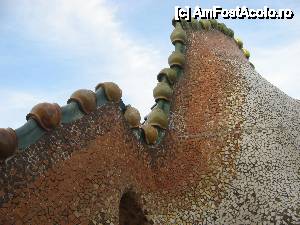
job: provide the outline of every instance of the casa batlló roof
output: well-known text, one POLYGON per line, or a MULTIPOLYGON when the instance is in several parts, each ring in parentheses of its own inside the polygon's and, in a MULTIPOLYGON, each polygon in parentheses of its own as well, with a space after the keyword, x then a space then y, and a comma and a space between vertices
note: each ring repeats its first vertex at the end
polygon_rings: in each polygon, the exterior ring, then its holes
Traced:
POLYGON ((27 122, 17 130, 0 128, 0 224, 138 224, 251 224, 264 223, 297 224, 300 220, 300 103, 282 92, 260 76, 249 59, 250 54, 240 39, 235 37, 233 30, 215 20, 194 20, 190 22, 172 20, 174 29, 170 36, 171 42, 175 48, 168 58, 169 68, 162 68, 157 75, 158 84, 153 90, 154 104, 142 123, 138 110, 122 101, 122 90, 113 82, 101 82, 93 90, 80 89, 71 94, 64 107, 54 103, 41 103, 33 107, 26 117, 27 122))

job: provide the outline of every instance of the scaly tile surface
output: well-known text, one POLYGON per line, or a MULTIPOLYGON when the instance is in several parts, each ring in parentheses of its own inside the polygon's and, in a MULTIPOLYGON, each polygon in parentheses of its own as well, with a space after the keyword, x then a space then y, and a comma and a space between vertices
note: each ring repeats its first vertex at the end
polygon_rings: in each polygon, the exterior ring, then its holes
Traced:
POLYGON ((218 31, 211 31, 188 31, 185 73, 175 85, 173 94, 169 127, 161 144, 150 146, 136 140, 119 109, 117 104, 109 103, 77 121, 61 126, 44 136, 24 152, 19 152, 12 158, 0 164, 0 224, 119 224, 119 207, 121 196, 129 190, 134 191, 139 197, 139 202, 147 220, 144 224, 178 225, 187 224, 300 224, 300 106, 299 102, 287 96, 256 73, 233 40, 218 31))

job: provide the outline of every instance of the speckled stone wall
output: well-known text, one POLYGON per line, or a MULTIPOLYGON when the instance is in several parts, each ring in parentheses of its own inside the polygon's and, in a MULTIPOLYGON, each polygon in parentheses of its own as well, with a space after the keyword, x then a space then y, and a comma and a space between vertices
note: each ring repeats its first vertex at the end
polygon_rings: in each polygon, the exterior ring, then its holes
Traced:
POLYGON ((19 152, 9 160, 0 162, 0 224, 119 224, 119 211, 120 201, 124 193, 133 192, 138 195, 138 202, 146 219, 144 224, 178 225, 185 224, 300 224, 300 104, 271 85, 255 72, 233 40, 216 30, 206 31, 188 32, 185 73, 174 87, 169 127, 161 144, 150 146, 138 141, 130 130, 117 104, 109 103, 77 121, 64 125, 47 134, 23 152, 19 152))

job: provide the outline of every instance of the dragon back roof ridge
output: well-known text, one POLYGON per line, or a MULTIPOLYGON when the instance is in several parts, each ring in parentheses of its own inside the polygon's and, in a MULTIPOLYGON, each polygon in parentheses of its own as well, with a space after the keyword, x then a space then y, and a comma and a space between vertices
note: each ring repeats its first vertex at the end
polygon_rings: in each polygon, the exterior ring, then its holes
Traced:
POLYGON ((213 20, 173 21, 174 30, 169 37, 175 48, 168 58, 169 67, 159 71, 157 75, 158 84, 153 90, 154 104, 142 123, 138 109, 123 103, 121 90, 115 83, 107 82, 96 85, 95 92, 83 89, 76 91, 71 95, 67 105, 61 107, 56 104, 42 103, 34 107, 27 116, 28 122, 18 129, 0 129, 0 149, 3 160, 0 160, 0 224, 117 224, 121 225, 180 224, 297 224, 300 219, 300 103, 269 83, 258 74, 249 60, 250 54, 245 48, 241 39, 235 37, 233 31, 224 24, 213 20))
MULTIPOLYGON (((69 123, 81 118, 85 115, 96 110, 96 108, 101 106, 108 102, 119 102, 120 108, 126 115, 125 117, 134 130, 137 135, 146 138, 143 140, 147 143, 145 130, 136 121, 140 116, 137 109, 130 107, 129 110, 134 110, 135 113, 126 112, 126 107, 121 99, 122 92, 118 85, 112 82, 106 82, 96 85, 95 92, 85 89, 81 89, 74 92, 67 101, 68 105, 60 107, 58 104, 41 103, 33 107, 31 111, 26 117, 27 123, 15 130, 10 128, 6 129, 0 128, 0 159, 5 159, 13 155, 15 151, 24 149, 33 144, 41 138, 45 132, 48 132, 54 129, 62 123, 69 123), (143 131, 144 135, 140 135, 143 131)), ((149 115, 151 119, 150 125, 156 127, 160 135, 151 144, 157 143, 161 137, 161 132, 160 128, 164 129, 167 125, 167 120, 170 104, 170 99, 172 95, 172 87, 176 81, 184 72, 185 57, 184 55, 187 38, 186 31, 191 30, 195 31, 200 30, 208 30, 213 29, 218 30, 228 36, 234 38, 234 32, 223 23, 218 23, 215 19, 207 20, 199 20, 194 19, 190 22, 183 20, 176 22, 173 18, 172 22, 174 29, 170 36, 171 42, 175 47, 175 51, 169 56, 168 61, 170 68, 165 68, 161 70, 157 77, 158 83, 152 92, 156 102, 149 115), (157 113, 157 108, 162 109, 161 114, 157 113)), ((243 43, 240 38, 235 38, 235 41, 248 60, 250 56, 250 52, 243 47, 243 43)))

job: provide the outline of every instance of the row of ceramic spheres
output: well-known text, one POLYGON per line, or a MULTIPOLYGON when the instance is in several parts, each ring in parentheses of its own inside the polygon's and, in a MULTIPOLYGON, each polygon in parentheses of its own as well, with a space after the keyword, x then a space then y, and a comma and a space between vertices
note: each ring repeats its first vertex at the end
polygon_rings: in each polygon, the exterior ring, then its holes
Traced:
MULTIPOLYGON (((125 110, 124 115, 125 118, 131 128, 137 128, 141 127, 145 135, 146 141, 149 144, 153 144, 157 138, 157 130, 153 127, 157 126, 165 130, 169 122, 165 113, 160 109, 154 109, 149 115, 147 124, 140 126, 140 122, 141 118, 138 110, 128 105, 125 110)), ((33 107, 29 114, 26 116, 26 120, 33 119, 44 131, 49 131, 54 129, 60 125, 62 116, 62 111, 60 106, 55 103, 40 103, 33 107)), ((96 110, 97 106, 97 100, 96 93, 90 90, 80 89, 73 93, 67 103, 76 102, 79 106, 80 110, 85 114, 88 114, 96 110)), ((5 129, 0 127, 0 159, 5 159, 11 156, 18 149, 18 143, 17 136, 14 130, 10 128, 5 129)), ((109 82, 101 83, 96 86, 95 91, 102 88, 108 101, 118 103, 120 102, 122 95, 122 91, 115 83, 109 82)), ((159 82, 153 93, 156 100, 162 99, 169 100, 172 94, 172 89, 164 82, 159 82)), ((171 84, 175 82, 176 78, 176 71, 170 68, 166 68, 161 70, 157 77, 159 81, 160 81, 165 77, 171 84)), ((184 61, 184 57, 182 53, 174 52, 169 56, 169 64, 172 66, 178 65, 183 67, 184 61)))
MULTIPOLYGON (((184 30, 190 30, 188 29, 195 30, 207 30, 214 29, 218 30, 228 36, 232 38, 234 38, 234 31, 226 26, 224 23, 220 23, 216 21, 218 20, 212 19, 206 20, 200 19, 199 21, 193 18, 192 18, 190 22, 189 22, 185 20, 184 19, 180 20, 180 22, 184 30)), ((239 48, 243 51, 243 53, 248 60, 250 57, 250 53, 247 49, 243 48, 243 43, 241 39, 237 38, 234 39, 239 48)), ((173 18, 172 24, 173 22, 173 26, 175 26, 176 22, 173 18)), ((182 33, 181 38, 184 38, 185 35, 183 34, 182 33)), ((180 36, 179 34, 176 35, 180 36)))
MULTIPOLYGON (((26 116, 26 120, 34 119, 43 130, 48 131, 52 130, 58 126, 61 122, 62 116, 62 112, 61 108, 58 104, 54 103, 40 103, 33 107, 30 113, 26 116)), ((74 92, 71 96, 67 103, 76 102, 79 106, 80 110, 85 114, 89 114, 91 112, 96 110, 97 106, 97 100, 96 93, 90 90, 81 89, 74 92)), ((13 129, 9 128, 6 129, 0 128, 0 159, 5 159, 12 155, 17 150, 18 146, 18 142, 16 133, 13 129)), ((95 91, 99 90, 101 88, 104 90, 105 96, 108 101, 119 103, 123 92, 121 90, 115 83, 109 82, 104 82, 106 83, 101 83, 96 86, 95 91)))
MULTIPOLYGON (((158 129, 165 130, 168 126, 168 116, 165 111, 156 105, 147 117, 145 122, 140 126, 140 120, 141 118, 139 112, 134 108, 130 106, 126 110, 124 115, 132 129, 137 129, 141 128, 146 142, 148 144, 155 144, 159 137, 158 129)), ((160 101, 166 102, 170 101, 173 94, 172 88, 178 78, 176 69, 182 70, 185 64, 185 57, 181 50, 176 49, 169 57, 168 62, 170 67, 162 69, 157 76, 158 83, 153 92, 153 96, 157 104, 160 101)), ((176 47, 177 43, 181 47, 186 45, 187 39, 186 33, 183 29, 180 23, 173 23, 175 28, 172 33, 170 37, 172 44, 176 47)))
MULTIPOLYGON (((43 130, 48 131, 52 130, 61 124, 62 112, 61 107, 55 103, 40 103, 33 107, 30 113, 26 116, 26 120, 34 119, 43 130)), ((149 144, 153 144, 157 138, 157 130, 152 126, 157 126, 165 130, 169 122, 165 114, 162 110, 157 108, 151 112, 148 118, 148 122, 141 127, 145 135, 146 141, 149 144)), ((79 106, 80 110, 85 114, 89 114, 91 112, 96 110, 97 106, 97 98, 95 92, 81 88, 73 93, 67 103, 76 102, 79 106)), ((0 159, 4 159, 10 157, 18 149, 18 143, 17 136, 14 130, 10 128, 4 129, 0 127, 0 159)), ((99 88, 103 88, 108 101, 119 103, 122 96, 122 90, 115 84, 111 82, 105 82, 96 86, 95 90, 96 92, 99 88)), ((128 105, 125 110, 124 116, 131 128, 136 128, 140 127, 140 122, 141 118, 138 110, 128 105)), ((162 99, 169 100, 172 94, 172 90, 167 83, 160 82, 154 90, 153 93, 156 100, 162 99)), ((176 78, 176 71, 170 68, 165 68, 157 75, 159 82, 165 77, 171 84, 175 82, 176 78)), ((169 62, 170 66, 183 66, 184 62, 184 54, 177 52, 173 52, 169 58, 169 62)))

